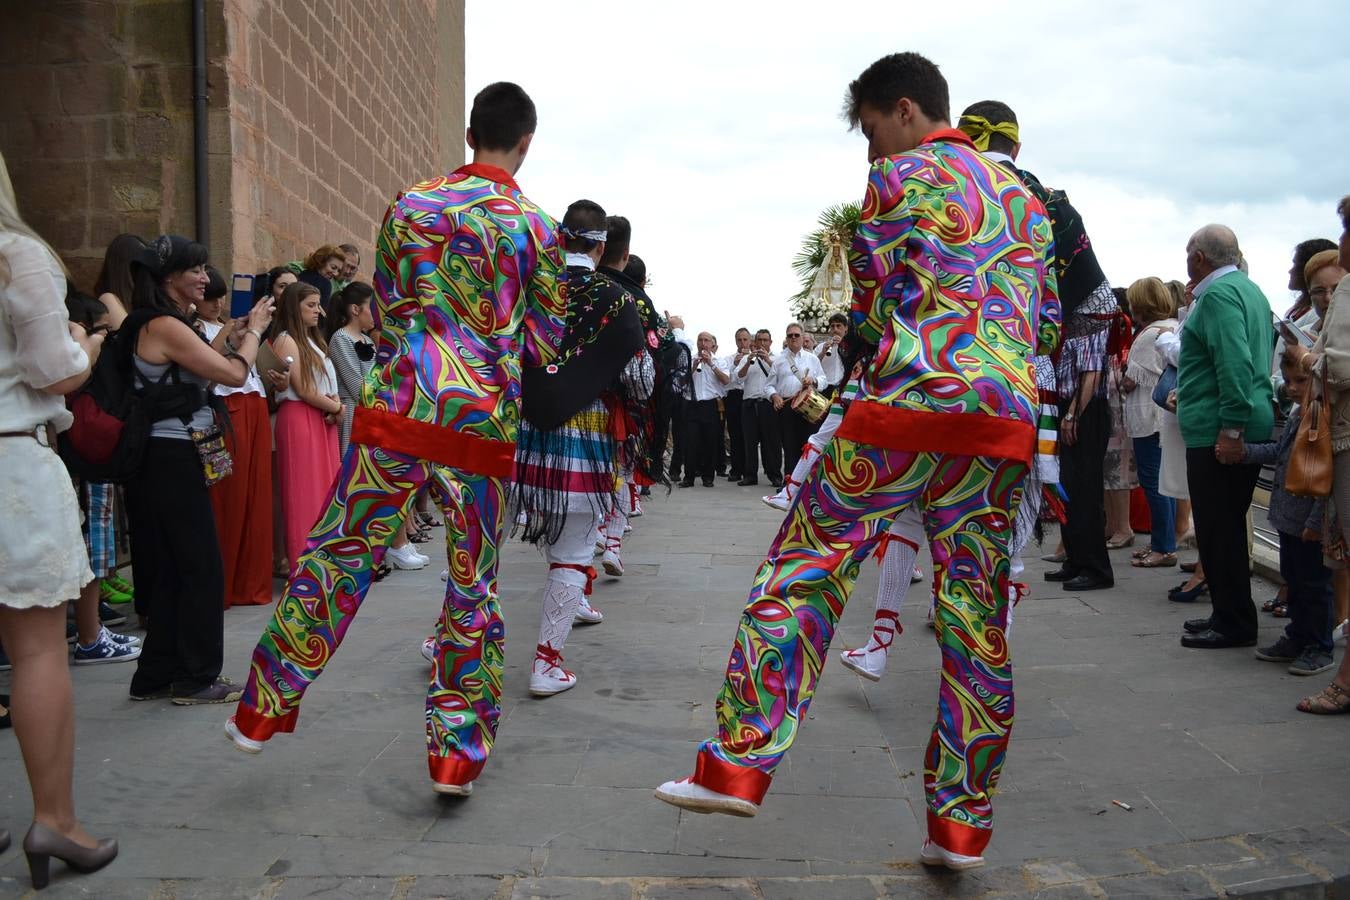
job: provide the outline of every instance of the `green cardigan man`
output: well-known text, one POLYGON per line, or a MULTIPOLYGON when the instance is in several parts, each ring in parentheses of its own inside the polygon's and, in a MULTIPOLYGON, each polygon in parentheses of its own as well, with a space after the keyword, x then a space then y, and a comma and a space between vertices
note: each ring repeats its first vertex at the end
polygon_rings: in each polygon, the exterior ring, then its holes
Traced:
POLYGON ((1264 294, 1237 266, 1242 257, 1235 234, 1223 225, 1206 225, 1191 237, 1187 246, 1187 268, 1196 301, 1182 329, 1177 392, 1179 424, 1186 447, 1187 474, 1198 546, 1212 604, 1211 616, 1187 621, 1182 646, 1210 649, 1256 644, 1257 618, 1251 594, 1245 518, 1261 467, 1246 462, 1245 444, 1269 441, 1273 427, 1273 392, 1269 374, 1274 343, 1272 310, 1264 294))

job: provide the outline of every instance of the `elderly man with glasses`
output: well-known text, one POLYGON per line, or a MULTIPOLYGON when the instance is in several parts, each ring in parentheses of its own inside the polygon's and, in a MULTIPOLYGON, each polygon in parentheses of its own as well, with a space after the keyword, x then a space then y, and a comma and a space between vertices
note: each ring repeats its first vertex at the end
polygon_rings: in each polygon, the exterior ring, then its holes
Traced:
POLYGON ((792 407, 791 401, 808 386, 820 391, 826 389, 827 381, 823 368, 815 355, 804 347, 805 332, 801 324, 793 321, 786 329, 786 346, 774 360, 773 373, 776 392, 770 399, 779 417, 779 428, 783 451, 783 470, 788 473, 795 468, 808 439, 818 427, 792 407))

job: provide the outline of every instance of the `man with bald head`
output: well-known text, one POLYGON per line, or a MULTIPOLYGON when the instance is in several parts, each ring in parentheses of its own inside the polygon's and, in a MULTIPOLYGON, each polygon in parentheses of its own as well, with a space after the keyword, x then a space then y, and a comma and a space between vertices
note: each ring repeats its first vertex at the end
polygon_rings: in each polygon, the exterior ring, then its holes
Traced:
POLYGON ((1199 555, 1208 581, 1212 615, 1186 622, 1182 646, 1206 649, 1255 646, 1258 619, 1251 595, 1246 519, 1261 466, 1245 463, 1244 444, 1269 441, 1273 427, 1273 393, 1269 375, 1274 338, 1271 307, 1261 290, 1239 268, 1241 254, 1235 233, 1225 226, 1212 224, 1199 229, 1188 241, 1186 263, 1195 303, 1183 329, 1178 367, 1177 412, 1186 451, 1187 475, 1199 555))

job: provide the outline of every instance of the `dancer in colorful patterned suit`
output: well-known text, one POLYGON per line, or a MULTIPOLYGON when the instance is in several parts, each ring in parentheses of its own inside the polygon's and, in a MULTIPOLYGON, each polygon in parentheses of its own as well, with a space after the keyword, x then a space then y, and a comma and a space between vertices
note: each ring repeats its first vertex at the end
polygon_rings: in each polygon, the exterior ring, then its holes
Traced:
POLYGON ((225 731, 239 749, 256 753, 274 733, 293 731, 303 694, 331 659, 370 588, 373 569, 421 488, 440 473, 449 489, 446 507, 449 574, 426 703, 428 759, 436 792, 467 796, 491 749, 500 713, 504 628, 497 601, 498 549, 517 433, 520 366, 546 364, 557 350, 563 322, 562 260, 552 220, 522 195, 513 178, 530 146, 536 123, 535 105, 518 85, 491 84, 475 97, 467 137, 475 161, 450 174, 419 183, 398 196, 387 213, 377 242, 376 298, 377 358, 352 426, 352 447, 332 488, 329 506, 316 523, 281 601, 255 649, 246 690, 225 731))
POLYGON ((658 787, 657 797, 693 811, 754 815, 805 714, 838 621, 861 566, 892 519, 920 501, 938 579, 936 628, 943 659, 937 718, 925 765, 929 836, 920 859, 959 869, 981 864, 992 826, 990 798, 1002 765, 1013 713, 1011 666, 1005 636, 1010 518, 1035 448, 1037 399, 1032 355, 1051 351, 1057 338, 1058 307, 1051 258, 1051 227, 1043 207, 1011 172, 982 158, 964 134, 949 127, 948 86, 935 65, 914 53, 881 58, 849 86, 848 114, 869 141, 870 175, 851 262, 855 285, 852 319, 862 338, 878 347, 839 431, 799 494, 754 580, 717 703, 719 734, 701 747, 693 776, 658 787))
MULTIPOLYGON (((1063 288, 1079 281, 1068 267, 1083 254, 1065 252, 1065 248, 1085 246, 1080 217, 1071 210, 1062 210, 1067 201, 1062 192, 1049 191, 1030 173, 1017 167, 1014 161, 1021 147, 1016 116, 1008 105, 997 101, 980 101, 966 108, 957 124, 986 158, 1013 171, 1049 211, 1056 245, 1055 269, 1062 317, 1075 309, 1077 298, 1065 298, 1063 288)), ((1034 360, 1040 402, 1037 447, 1031 479, 1016 512, 1010 556, 1010 605, 1027 594, 1028 586, 1018 581, 1024 570, 1021 554, 1034 535, 1043 508, 1053 508, 1055 517, 1062 519, 1063 502, 1059 499, 1058 419, 1059 415, 1055 362, 1048 356, 1039 355, 1034 360)), ((910 565, 918 553, 923 527, 919 515, 910 512, 895 519, 888 534, 889 552, 884 556, 871 638, 861 647, 840 652, 841 663, 869 680, 878 681, 884 671, 888 654, 899 628, 898 618, 910 565)))

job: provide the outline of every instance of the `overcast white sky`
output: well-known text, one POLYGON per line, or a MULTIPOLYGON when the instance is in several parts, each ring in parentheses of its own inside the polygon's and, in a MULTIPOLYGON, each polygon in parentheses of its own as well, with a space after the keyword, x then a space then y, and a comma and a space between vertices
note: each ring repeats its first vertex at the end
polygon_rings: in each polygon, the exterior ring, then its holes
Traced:
POLYGON ((634 222, 633 250, 647 261, 657 307, 684 314, 691 330, 712 330, 726 350, 737 325, 781 330, 790 318, 786 299, 798 289, 789 262, 824 207, 860 198, 867 172, 865 141, 839 118, 847 84, 877 57, 900 50, 920 51, 940 65, 950 85, 953 116, 976 99, 1003 99, 1019 114, 1023 144, 1019 162, 1049 185, 1065 188, 1083 215, 1104 270, 1116 286, 1146 275, 1184 278, 1184 241, 1199 225, 1218 220, 1235 228, 1256 280, 1277 308, 1288 306, 1287 273, 1293 244, 1310 236, 1339 237, 1336 201, 1350 190, 1350 112, 1350 3, 1345 0, 1198 0, 1101 4, 1047 1, 883 4, 837 0, 828 4, 575 2, 542 4, 467 0, 466 94, 498 79, 518 82, 531 94, 539 110, 539 130, 518 179, 525 193, 556 216, 582 196, 634 222))

